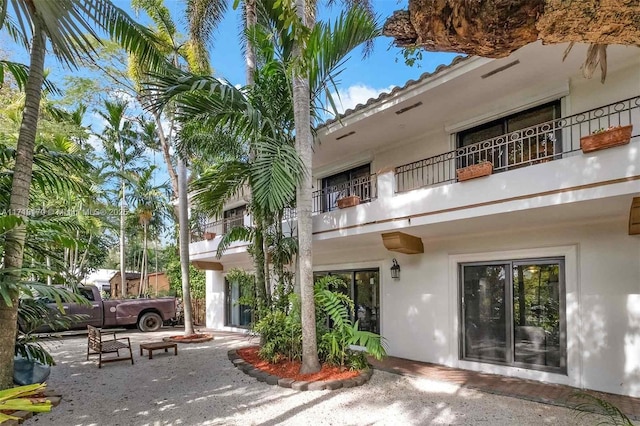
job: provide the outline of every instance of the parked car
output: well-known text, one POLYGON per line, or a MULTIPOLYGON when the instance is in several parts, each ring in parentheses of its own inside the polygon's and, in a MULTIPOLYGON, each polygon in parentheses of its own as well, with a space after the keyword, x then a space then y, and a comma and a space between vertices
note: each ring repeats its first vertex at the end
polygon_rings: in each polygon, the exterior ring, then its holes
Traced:
MULTIPOLYGON (((154 299, 103 300, 97 286, 82 286, 77 289, 81 295, 88 300, 91 304, 62 303, 66 315, 78 315, 77 319, 73 321, 70 328, 75 329, 86 328, 88 324, 97 327, 136 326, 143 332, 150 332, 157 331, 165 324, 173 324, 176 320, 176 297, 166 297, 154 299)), ((54 303, 47 303, 52 310, 58 310, 58 305, 54 303)), ((35 331, 51 331, 38 329, 35 331)))

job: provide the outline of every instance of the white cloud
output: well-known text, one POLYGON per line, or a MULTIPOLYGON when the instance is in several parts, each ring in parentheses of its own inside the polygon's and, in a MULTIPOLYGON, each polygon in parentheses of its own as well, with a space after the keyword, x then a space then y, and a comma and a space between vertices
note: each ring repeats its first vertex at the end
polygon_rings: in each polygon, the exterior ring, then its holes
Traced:
POLYGON ((383 88, 375 88, 362 84, 356 84, 344 89, 339 89, 337 97, 335 93, 333 95, 338 111, 342 114, 345 110, 354 108, 357 104, 364 104, 371 98, 376 98, 383 92, 389 92, 396 86, 390 86, 383 88))
POLYGON ((87 143, 91 146, 98 152, 102 152, 103 148, 103 146, 101 140, 94 134, 90 134, 87 140, 87 143))

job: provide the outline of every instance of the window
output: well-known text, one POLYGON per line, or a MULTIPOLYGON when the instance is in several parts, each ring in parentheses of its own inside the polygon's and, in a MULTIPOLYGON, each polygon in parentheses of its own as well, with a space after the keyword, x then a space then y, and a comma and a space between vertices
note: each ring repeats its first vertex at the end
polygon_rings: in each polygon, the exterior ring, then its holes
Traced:
POLYGON ((249 296, 253 290, 253 288, 245 288, 237 281, 228 281, 225 277, 225 325, 229 326, 246 328, 250 326, 252 319, 252 312, 251 307, 240 303, 240 298, 249 296))
POLYGON ((223 228, 223 234, 229 232, 232 228, 242 226, 244 225, 244 217, 246 213, 246 207, 245 205, 224 211, 223 214, 224 223, 223 228))
POLYGON ((354 301, 355 318, 351 320, 357 320, 359 325, 359 329, 380 334, 380 308, 379 303, 380 299, 379 290, 379 269, 370 269, 369 270, 335 271, 314 272, 314 281, 321 277, 328 275, 336 276, 342 279, 346 284, 348 288, 340 289, 354 301))
POLYGON ((462 264, 460 268, 461 299, 460 304, 462 330, 460 342, 461 359, 566 373, 566 338, 564 274, 564 259, 554 258, 462 264))
POLYGON ((79 288, 78 291, 82 297, 83 297, 89 301, 94 301, 94 295, 92 290, 88 288, 79 288))
POLYGON ((320 201, 322 208, 313 210, 325 212, 337 209, 337 200, 344 196, 359 196, 361 200, 371 200, 370 168, 370 164, 362 166, 338 173, 322 179, 322 189, 320 201))
POLYGON ((537 126, 561 117, 560 100, 553 102, 492 121, 461 132, 457 134, 457 148, 470 147, 463 150, 458 150, 458 168, 484 161, 493 162, 494 170, 500 171, 551 159, 562 152, 561 139, 561 132, 552 126, 537 126), (509 136, 496 140, 491 143, 476 145, 481 142, 497 138, 504 135, 509 136))

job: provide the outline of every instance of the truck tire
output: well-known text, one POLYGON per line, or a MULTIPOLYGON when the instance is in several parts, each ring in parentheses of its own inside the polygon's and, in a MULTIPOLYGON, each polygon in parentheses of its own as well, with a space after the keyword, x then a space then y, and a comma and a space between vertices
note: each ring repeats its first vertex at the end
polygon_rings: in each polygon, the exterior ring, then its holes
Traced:
POLYGON ((145 332, 153 332, 157 331, 162 327, 163 321, 160 315, 154 312, 147 312, 140 316, 138 323, 138 327, 140 331, 145 332))

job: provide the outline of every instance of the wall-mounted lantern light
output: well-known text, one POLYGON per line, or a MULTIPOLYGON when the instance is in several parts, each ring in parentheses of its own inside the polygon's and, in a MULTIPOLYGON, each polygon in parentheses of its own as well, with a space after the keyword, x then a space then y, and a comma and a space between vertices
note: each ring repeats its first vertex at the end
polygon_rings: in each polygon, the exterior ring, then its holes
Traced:
POLYGON ((391 273, 391 277, 394 279, 399 279, 400 277, 400 267, 396 259, 395 258, 391 261, 393 262, 393 266, 390 269, 391 273))

